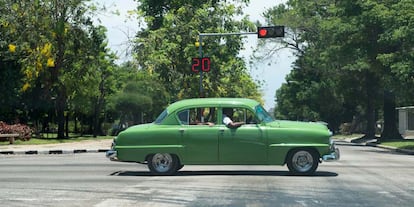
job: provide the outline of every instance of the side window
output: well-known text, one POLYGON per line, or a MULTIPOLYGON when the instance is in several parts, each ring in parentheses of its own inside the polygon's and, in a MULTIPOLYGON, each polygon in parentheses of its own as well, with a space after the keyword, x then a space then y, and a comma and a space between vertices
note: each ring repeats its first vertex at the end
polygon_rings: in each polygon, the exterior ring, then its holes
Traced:
POLYGON ((235 108, 233 113, 233 117, 232 121, 235 122, 245 122, 245 109, 241 108, 235 108))
POLYGON ((233 114, 231 118, 233 122, 244 122, 247 124, 256 124, 257 122, 256 118, 255 117, 254 113, 249 110, 245 108, 234 108, 233 110, 233 114))
POLYGON ((256 118, 254 113, 249 110, 246 110, 246 119, 245 123, 248 124, 257 124, 258 122, 256 118))
POLYGON ((185 125, 209 125, 211 126, 216 124, 217 120, 217 112, 216 108, 209 108, 199 107, 197 108, 192 108, 182 111, 177 114, 180 124, 185 125))
POLYGON ((217 115, 218 111, 217 108, 211 107, 209 108, 204 108, 203 113, 203 118, 204 118, 203 122, 208 123, 217 124, 217 115))

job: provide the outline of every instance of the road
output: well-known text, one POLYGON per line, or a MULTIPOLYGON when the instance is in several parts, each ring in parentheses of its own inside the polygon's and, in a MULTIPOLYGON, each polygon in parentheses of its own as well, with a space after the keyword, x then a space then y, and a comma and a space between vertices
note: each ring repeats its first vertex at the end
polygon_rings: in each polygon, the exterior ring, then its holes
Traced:
POLYGON ((289 176, 286 166, 185 166, 177 176, 150 176, 146 166, 132 163, 120 163, 107 161, 103 153, 68 154, 58 155, 0 155, 0 206, 95 206, 99 207, 114 206, 248 206, 256 207, 265 206, 368 206, 411 206, 414 201, 414 156, 392 153, 386 150, 370 147, 345 145, 339 145, 342 155, 341 160, 337 162, 321 163, 315 176, 289 176))

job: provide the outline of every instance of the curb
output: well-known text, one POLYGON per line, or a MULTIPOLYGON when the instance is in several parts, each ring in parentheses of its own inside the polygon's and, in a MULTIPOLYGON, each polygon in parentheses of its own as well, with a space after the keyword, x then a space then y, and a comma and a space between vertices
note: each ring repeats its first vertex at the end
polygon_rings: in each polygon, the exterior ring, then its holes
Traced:
POLYGON ((0 151, 0 155, 12 155, 10 154, 19 155, 25 155, 44 154, 69 154, 88 153, 100 153, 109 151, 109 149, 97 149, 93 150, 81 149, 76 149, 74 150, 37 150, 19 151, 9 151, 11 150, 4 151, 0 151))

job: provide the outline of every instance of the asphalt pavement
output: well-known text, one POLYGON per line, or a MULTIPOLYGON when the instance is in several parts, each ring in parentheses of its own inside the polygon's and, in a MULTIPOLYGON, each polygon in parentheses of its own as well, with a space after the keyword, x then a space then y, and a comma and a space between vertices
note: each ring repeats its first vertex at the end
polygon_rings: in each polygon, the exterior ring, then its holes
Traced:
POLYGON ((56 155, 0 155, 0 205, 11 207, 81 207, 85 206, 98 207, 133 207, 137 206, 144 207, 198 207, 202 206, 237 207, 272 207, 276 206, 297 207, 367 207, 414 206, 414 156, 401 154, 378 148, 361 146, 351 143, 341 142, 339 146, 341 152, 341 160, 334 162, 323 162, 313 176, 299 176, 291 175, 285 166, 247 165, 187 165, 174 176, 153 176, 146 165, 121 162, 112 162, 101 153, 62 154, 56 155))

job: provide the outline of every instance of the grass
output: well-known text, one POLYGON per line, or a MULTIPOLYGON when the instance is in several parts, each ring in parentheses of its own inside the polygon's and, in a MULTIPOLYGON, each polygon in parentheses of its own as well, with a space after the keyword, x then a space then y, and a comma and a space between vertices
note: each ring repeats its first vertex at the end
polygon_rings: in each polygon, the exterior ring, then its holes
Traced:
POLYGON ((382 145, 394 147, 399 149, 414 150, 414 139, 405 139, 403 140, 392 140, 382 141, 380 144, 382 145))
MULTIPOLYGON (((414 139, 405 139, 401 140, 397 139, 395 140, 391 140, 381 141, 379 144, 387 146, 394 147, 400 149, 414 150, 414 139)), ((344 135, 338 134, 333 136, 333 139, 336 140, 344 141, 344 140, 353 138, 354 139, 360 138, 364 136, 364 134, 358 134, 344 135)))
MULTIPOLYGON (((70 135, 70 137, 65 139, 55 139, 56 135, 49 134, 49 136, 45 138, 32 138, 28 141, 16 140, 13 145, 33 145, 50 144, 67 143, 74 142, 78 142, 88 140, 107 139, 112 139, 115 137, 113 136, 100 136, 96 137, 90 136, 82 136, 70 135)), ((9 145, 9 141, 2 141, 1 143, 0 141, 0 146, 5 145, 9 145)))

